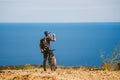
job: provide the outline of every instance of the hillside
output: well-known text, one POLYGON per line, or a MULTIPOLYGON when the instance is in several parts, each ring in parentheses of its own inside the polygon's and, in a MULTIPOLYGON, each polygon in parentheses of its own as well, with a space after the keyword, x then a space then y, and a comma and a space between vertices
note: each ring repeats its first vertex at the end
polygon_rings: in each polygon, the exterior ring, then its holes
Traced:
POLYGON ((8 68, 10 69, 3 67, 6 69, 1 69, 0 72, 0 80, 99 80, 97 79, 102 80, 120 80, 120 75, 119 77, 120 71, 111 71, 103 70, 99 68, 93 67, 65 67, 61 66, 63 67, 58 67, 56 71, 50 71, 50 70, 48 67, 46 73, 45 70, 44 72, 41 66, 37 67, 39 66, 35 67, 34 65, 34 67, 32 66, 26 65, 28 66, 24 66, 24 69, 22 66, 22 69, 18 68, 20 69, 16 68, 16 70, 14 67, 14 69, 10 67, 8 68))

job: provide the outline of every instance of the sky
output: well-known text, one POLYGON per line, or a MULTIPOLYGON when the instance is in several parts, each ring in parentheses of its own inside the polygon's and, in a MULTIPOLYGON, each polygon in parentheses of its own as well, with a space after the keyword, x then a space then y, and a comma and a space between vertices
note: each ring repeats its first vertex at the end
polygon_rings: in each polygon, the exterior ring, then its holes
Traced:
POLYGON ((0 0, 0 22, 120 22, 120 0, 0 0))

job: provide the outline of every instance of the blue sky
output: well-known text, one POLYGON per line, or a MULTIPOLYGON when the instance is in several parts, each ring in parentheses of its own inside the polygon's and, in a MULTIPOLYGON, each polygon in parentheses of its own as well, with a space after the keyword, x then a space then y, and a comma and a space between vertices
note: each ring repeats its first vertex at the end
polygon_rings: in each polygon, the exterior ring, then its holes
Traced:
POLYGON ((0 0, 0 22, 120 22, 120 0, 0 0))

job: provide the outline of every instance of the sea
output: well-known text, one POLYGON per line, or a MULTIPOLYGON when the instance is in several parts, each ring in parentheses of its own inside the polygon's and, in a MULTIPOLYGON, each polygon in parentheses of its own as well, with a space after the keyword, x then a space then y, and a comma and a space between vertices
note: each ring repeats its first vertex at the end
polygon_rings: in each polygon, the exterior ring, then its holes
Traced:
POLYGON ((43 58, 43 54, 41 53, 39 45, 40 41, 44 36, 44 31, 48 31, 52 34, 56 34, 56 42, 51 42, 51 49, 55 49, 54 54, 56 57, 57 61, 57 65, 68 66, 101 66, 102 64, 102 59, 100 58, 101 52, 104 52, 104 56, 110 56, 115 47, 120 41, 120 22, 86 22, 82 23, 0 23, 0 65, 22 65, 29 64, 42 65, 43 58))

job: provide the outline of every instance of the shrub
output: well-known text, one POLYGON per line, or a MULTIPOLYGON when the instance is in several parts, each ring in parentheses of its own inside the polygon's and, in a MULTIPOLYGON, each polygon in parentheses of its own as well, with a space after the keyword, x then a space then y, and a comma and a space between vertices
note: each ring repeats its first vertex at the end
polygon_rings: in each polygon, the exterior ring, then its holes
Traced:
POLYGON ((27 64, 23 66, 23 69, 33 69, 33 66, 29 64, 27 64))
POLYGON ((103 62, 102 64, 102 68, 109 70, 120 70, 120 42, 119 42, 112 52, 110 56, 107 57, 103 54, 106 54, 102 51, 100 56, 103 62))

